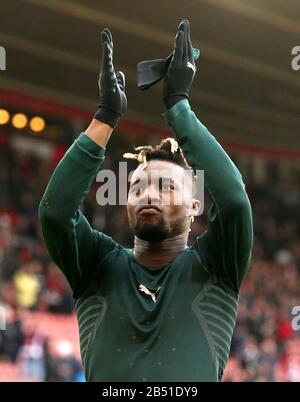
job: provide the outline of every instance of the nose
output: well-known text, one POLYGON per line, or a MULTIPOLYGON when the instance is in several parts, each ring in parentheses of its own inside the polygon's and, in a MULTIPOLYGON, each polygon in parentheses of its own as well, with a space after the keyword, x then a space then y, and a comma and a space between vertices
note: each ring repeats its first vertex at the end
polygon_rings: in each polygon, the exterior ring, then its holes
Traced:
POLYGON ((148 185, 146 187, 144 195, 145 195, 145 202, 149 205, 157 205, 157 207, 160 203, 160 193, 158 188, 154 184, 148 183, 148 185))

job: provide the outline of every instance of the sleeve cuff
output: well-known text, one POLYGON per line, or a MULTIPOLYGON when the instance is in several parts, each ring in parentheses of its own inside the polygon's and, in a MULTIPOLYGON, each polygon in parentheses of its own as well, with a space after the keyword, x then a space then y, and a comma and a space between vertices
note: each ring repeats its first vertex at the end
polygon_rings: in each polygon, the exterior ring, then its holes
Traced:
POLYGON ((79 136, 75 141, 76 145, 82 150, 88 154, 92 157, 98 159, 104 159, 105 153, 105 148, 102 147, 97 144, 89 137, 84 133, 82 132, 79 136))
POLYGON ((186 99, 184 99, 175 104, 174 106, 169 109, 162 115, 168 123, 172 122, 173 119, 184 111, 190 110, 191 109, 189 103, 190 102, 186 99))

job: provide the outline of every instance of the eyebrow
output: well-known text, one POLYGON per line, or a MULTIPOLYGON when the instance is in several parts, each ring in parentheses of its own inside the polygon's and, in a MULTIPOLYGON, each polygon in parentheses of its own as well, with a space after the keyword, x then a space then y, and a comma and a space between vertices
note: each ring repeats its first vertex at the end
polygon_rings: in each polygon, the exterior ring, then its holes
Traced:
MULTIPOLYGON (((163 180, 167 180, 171 182, 169 183, 176 184, 177 184, 177 180, 172 177, 164 176, 159 176, 159 181, 163 180)), ((136 178, 133 182, 130 183, 130 187, 135 185, 136 184, 141 180, 140 178, 136 178)))
POLYGON ((140 178, 136 178, 133 182, 130 183, 130 186, 132 186, 136 184, 140 181, 140 178))

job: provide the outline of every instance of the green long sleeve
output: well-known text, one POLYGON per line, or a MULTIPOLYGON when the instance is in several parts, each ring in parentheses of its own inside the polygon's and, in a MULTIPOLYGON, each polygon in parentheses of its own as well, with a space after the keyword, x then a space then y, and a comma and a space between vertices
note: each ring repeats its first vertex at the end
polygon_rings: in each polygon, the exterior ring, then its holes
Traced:
POLYGON ((182 100, 165 113, 167 122, 175 134, 189 164, 195 170, 204 170, 205 188, 213 202, 208 215, 208 228, 206 232, 198 237, 193 247, 208 270, 217 276, 234 290, 238 291, 249 264, 253 240, 252 215, 251 208, 240 173, 222 147, 199 120, 191 109, 187 100, 182 100))
POLYGON ((54 171, 39 206, 39 216, 45 242, 50 255, 66 276, 76 297, 87 287, 89 281, 97 272, 102 253, 104 256, 115 245, 111 238, 91 228, 85 217, 79 208, 84 198, 89 191, 92 183, 103 162, 105 150, 92 141, 89 137, 82 133, 69 149, 54 171))

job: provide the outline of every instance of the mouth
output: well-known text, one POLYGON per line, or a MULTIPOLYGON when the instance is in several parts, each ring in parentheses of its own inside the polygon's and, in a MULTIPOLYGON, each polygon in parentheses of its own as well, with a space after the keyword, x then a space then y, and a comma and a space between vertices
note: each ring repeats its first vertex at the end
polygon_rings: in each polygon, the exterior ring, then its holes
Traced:
POLYGON ((152 215, 159 214, 161 213, 161 209, 158 207, 154 205, 143 205, 139 207, 137 211, 137 214, 142 215, 152 215))

